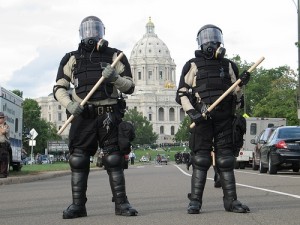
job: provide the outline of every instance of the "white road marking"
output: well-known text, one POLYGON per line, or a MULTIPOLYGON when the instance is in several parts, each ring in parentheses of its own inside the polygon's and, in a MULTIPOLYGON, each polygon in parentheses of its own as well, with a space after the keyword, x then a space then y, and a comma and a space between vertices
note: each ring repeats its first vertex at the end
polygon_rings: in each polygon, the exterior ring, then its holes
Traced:
MULTIPOLYGON (((254 186, 247 185, 236 183, 236 185, 240 186, 254 189, 268 192, 278 194, 287 196, 300 199, 300 196, 298 195, 291 194, 283 192, 276 191, 268 189, 256 187, 254 186)), ((192 175, 186 172, 178 166, 176 165, 173 166, 177 167, 184 175, 191 176, 192 176, 192 175)), ((208 178, 206 179, 213 180, 212 178, 208 178)))
MULTIPOLYGON (((270 176, 269 174, 263 173, 249 172, 247 171, 235 170, 235 173, 240 173, 251 174, 261 176, 270 176)), ((296 179, 300 179, 300 177, 285 175, 277 175, 279 174, 275 175, 276 176, 272 175, 272 177, 288 178, 296 179)))

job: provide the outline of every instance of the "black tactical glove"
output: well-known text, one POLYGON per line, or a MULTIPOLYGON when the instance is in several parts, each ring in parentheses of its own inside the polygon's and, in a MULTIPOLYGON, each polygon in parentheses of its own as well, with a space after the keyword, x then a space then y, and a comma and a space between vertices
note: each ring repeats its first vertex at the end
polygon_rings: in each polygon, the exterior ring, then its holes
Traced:
POLYGON ((83 107, 77 102, 70 102, 67 106, 67 108, 68 112, 72 114, 74 116, 78 116, 82 113, 83 109, 83 107))
POLYGON ((193 123, 194 122, 197 125, 202 121, 206 120, 205 119, 202 115, 201 113, 194 109, 191 109, 186 112, 191 119, 193 123))
POLYGON ((112 67, 110 66, 112 65, 107 65, 103 71, 102 74, 103 78, 104 76, 108 82, 115 82, 117 79, 119 75, 117 74, 115 69, 112 67))
POLYGON ((193 157, 194 153, 192 151, 189 156, 189 159, 187 163, 186 162, 186 167, 188 171, 190 167, 192 164, 193 166, 193 157))
POLYGON ((239 86, 242 87, 242 86, 247 84, 249 82, 250 78, 250 73, 246 71, 245 71, 240 75, 241 83, 240 81, 239 86))

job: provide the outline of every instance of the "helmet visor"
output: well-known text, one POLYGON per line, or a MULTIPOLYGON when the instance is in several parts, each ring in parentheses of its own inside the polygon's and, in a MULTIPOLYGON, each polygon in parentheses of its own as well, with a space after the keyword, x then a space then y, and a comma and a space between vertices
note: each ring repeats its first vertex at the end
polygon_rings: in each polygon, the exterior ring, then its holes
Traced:
POLYGON ((104 27, 102 23, 103 22, 90 20, 82 23, 81 24, 79 29, 79 33, 81 40, 88 38, 94 38, 99 39, 103 38, 104 34, 104 27))
POLYGON ((205 29, 200 31, 197 38, 198 44, 200 46, 206 43, 211 42, 218 42, 224 45, 223 41, 223 37, 222 33, 219 29, 215 28, 207 28, 205 29))

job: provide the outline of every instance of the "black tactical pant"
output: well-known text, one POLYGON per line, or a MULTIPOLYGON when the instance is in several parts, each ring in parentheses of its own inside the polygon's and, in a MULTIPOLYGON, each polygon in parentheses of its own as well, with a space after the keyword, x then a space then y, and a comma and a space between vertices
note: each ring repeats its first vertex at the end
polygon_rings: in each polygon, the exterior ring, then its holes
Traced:
POLYGON ((9 153, 5 144, 3 143, 1 143, 0 150, 0 177, 7 177, 8 175, 9 153))
MULTIPOLYGON (((228 109, 214 110, 211 114, 209 119, 200 123, 199 125, 194 127, 191 131, 190 142, 190 147, 194 154, 192 155, 193 167, 193 173, 191 183, 191 193, 189 197, 193 204, 195 201, 200 203, 200 209, 202 204, 202 198, 207 176, 207 172, 211 165, 211 150, 214 149, 216 160, 216 165, 217 169, 220 173, 221 183, 224 196, 224 204, 227 199, 231 202, 237 198, 236 195, 235 179, 233 170, 234 168, 234 161, 232 137, 232 123, 233 121, 232 108, 228 106, 228 109)), ((195 213, 195 209, 192 204, 191 209, 192 213, 195 213)))
POLYGON ((83 115, 76 117, 72 122, 69 135, 69 144, 70 154, 75 149, 79 149, 83 150, 89 154, 90 156, 94 155, 99 147, 105 150, 110 150, 111 148, 115 149, 118 148, 118 124, 120 123, 121 119, 118 114, 112 113, 105 113, 97 116, 90 117, 83 115), (110 120, 109 126, 103 121, 107 120, 106 121, 110 120))

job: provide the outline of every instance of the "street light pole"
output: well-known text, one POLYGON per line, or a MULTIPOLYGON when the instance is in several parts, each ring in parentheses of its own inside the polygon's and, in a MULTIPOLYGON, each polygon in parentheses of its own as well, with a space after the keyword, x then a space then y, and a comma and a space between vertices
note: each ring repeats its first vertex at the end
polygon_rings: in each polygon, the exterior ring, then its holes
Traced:
MULTIPOLYGON (((299 73, 300 75, 300 15, 299 10, 300 0, 298 0, 297 8, 298 20, 298 41, 297 46, 298 48, 298 79, 300 85, 300 79, 299 78, 300 78, 299 73)), ((299 90, 300 88, 300 87, 299 85, 299 90)))
POLYGON ((297 108, 298 120, 300 120, 300 12, 299 8, 300 4, 300 0, 298 0, 297 4, 297 8, 298 24, 298 40, 296 46, 298 49, 298 72, 297 70, 298 74, 298 94, 297 98, 298 102, 297 101, 298 106, 297 108))

